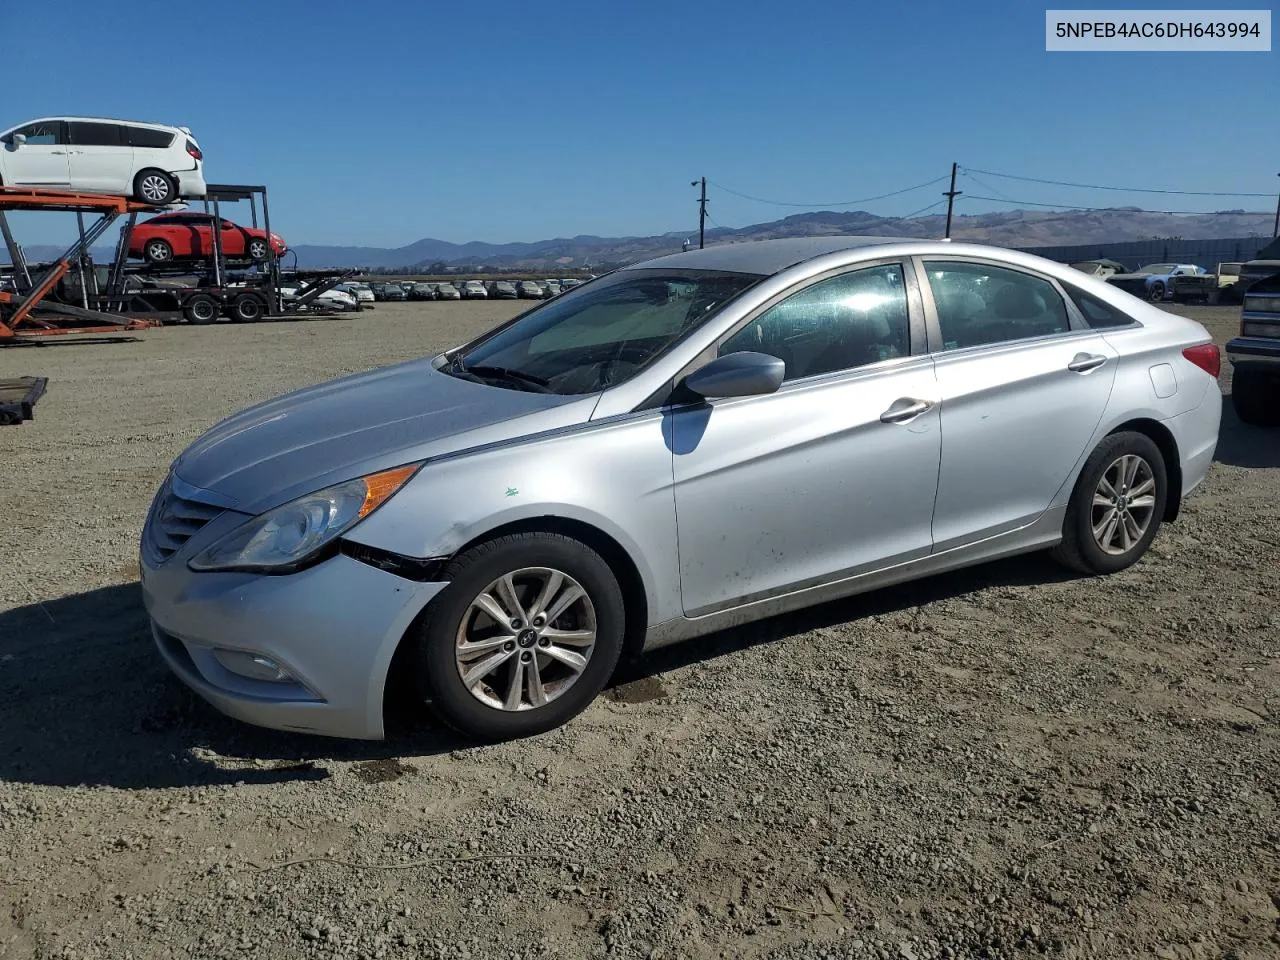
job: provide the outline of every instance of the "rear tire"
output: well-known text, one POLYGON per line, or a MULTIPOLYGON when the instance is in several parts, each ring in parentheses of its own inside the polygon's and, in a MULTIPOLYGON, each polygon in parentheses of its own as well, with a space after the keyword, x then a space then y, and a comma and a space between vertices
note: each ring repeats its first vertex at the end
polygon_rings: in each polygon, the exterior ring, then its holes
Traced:
POLYGON ((135 177, 134 186, 134 197, 140 202, 156 206, 163 206, 172 203, 176 200, 177 192, 176 186, 172 178, 161 171, 151 169, 142 171, 135 177))
POLYGON ((1248 369, 1238 369, 1233 372, 1231 397, 1234 410, 1240 421, 1251 426, 1268 427, 1280 425, 1280 377, 1248 369))
POLYGON ((147 263, 155 264, 172 262, 174 258, 173 248, 167 241, 160 239, 153 239, 146 242, 143 249, 144 259, 147 263))
POLYGON ((1072 493, 1063 527, 1063 539, 1051 552, 1055 559, 1074 570, 1089 575, 1114 573, 1131 566, 1144 555, 1158 531, 1169 495, 1166 466, 1160 450, 1148 436, 1134 432, 1120 432, 1105 438, 1086 461, 1072 493))
POLYGON ((183 313, 190 323, 198 325, 207 325, 216 322, 220 309, 218 301, 208 294, 197 294, 188 299, 183 309, 183 313))
POLYGON ((586 708, 598 695, 613 672, 622 650, 625 625, 624 601, 618 582, 608 564, 592 548, 568 537, 541 531, 504 536, 481 544, 453 559, 440 577, 450 583, 430 604, 414 636, 413 681, 419 695, 445 723, 465 734, 487 742, 537 735, 562 725, 586 708), (551 613, 576 583, 585 598, 574 601, 548 623, 538 623, 536 598, 541 588, 535 571, 562 576, 559 592, 551 591, 545 607, 551 613), (499 601, 499 614, 512 608, 498 583, 513 574, 519 608, 516 619, 502 624, 485 614, 477 602, 485 594, 499 601), (508 655, 467 686, 462 674, 501 652, 508 655), (468 659, 458 651, 461 643, 491 644, 468 659), (567 639, 573 633, 585 634, 593 630, 594 638, 588 645, 567 639), (545 704, 533 706, 533 689, 541 690, 546 682, 545 704), (564 662, 575 654, 586 659, 576 672, 564 662), (541 629, 566 634, 563 643, 540 634, 541 629), (512 634, 504 646, 493 646, 493 636, 512 634), (494 698, 511 702, 513 695, 518 708, 508 709, 494 698))
POLYGON ((241 294, 234 299, 230 308, 231 317, 234 321, 243 323, 256 322, 262 319, 266 311, 265 305, 261 298, 252 294, 241 294))

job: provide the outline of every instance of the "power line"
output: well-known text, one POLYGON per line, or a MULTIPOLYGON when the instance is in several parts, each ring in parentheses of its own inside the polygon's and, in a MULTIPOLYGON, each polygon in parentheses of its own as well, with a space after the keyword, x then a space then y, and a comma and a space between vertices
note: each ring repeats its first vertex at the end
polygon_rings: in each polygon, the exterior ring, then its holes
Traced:
POLYGON ((963 174, 967 179, 972 181, 981 187, 994 193, 999 197, 1010 199, 1007 195, 995 187, 980 180, 972 175, 968 169, 963 169, 963 174))
MULTIPOLYGON (((967 194, 968 199, 1000 203, 1008 203, 1020 206, 1051 208, 1061 210, 1096 212, 1113 211, 1123 209, 1115 207, 1093 207, 1068 204, 1035 202, 1004 197, 991 197, 967 194)), ((1147 213, 1208 216, 1222 213, 1222 211, 1160 210, 1141 209, 1137 212, 1147 213)))
POLYGON ((947 179, 944 175, 924 183, 878 195, 854 200, 813 203, 788 202, 762 198, 739 192, 718 183, 710 182, 713 187, 738 197, 756 202, 779 206, 806 208, 811 208, 845 206, 874 201, 904 194, 930 186, 947 179))
POLYGON ((964 168, 967 174, 970 171, 990 176, 1027 182, 1080 188, 1133 193, 1145 193, 1188 196, 1200 196, 1270 198, 1272 193, 1247 193, 1212 191, 1191 191, 1145 188, 1135 188, 1070 182, 1008 174, 974 168, 964 168))

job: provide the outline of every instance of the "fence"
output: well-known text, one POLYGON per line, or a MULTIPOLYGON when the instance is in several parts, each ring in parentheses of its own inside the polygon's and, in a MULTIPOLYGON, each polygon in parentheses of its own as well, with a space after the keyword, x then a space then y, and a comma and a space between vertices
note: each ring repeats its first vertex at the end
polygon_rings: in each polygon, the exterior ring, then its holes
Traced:
POLYGON ((1219 262, 1243 262, 1255 258, 1260 250, 1272 242, 1271 238, 1254 236, 1242 238, 1191 240, 1167 239, 1125 242, 1025 248, 1017 248, 1026 252, 1061 262, 1073 262, 1104 258, 1118 261, 1131 270, 1148 264, 1164 262, 1198 264, 1213 272, 1219 262))

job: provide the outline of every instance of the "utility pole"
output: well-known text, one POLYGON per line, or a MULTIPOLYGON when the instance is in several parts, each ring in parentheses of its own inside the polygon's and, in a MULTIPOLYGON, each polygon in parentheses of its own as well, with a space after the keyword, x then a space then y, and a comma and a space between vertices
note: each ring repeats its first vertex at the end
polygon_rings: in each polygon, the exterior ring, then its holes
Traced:
MULTIPOLYGON (((706 208, 707 201, 706 188, 707 182, 705 176, 700 179, 701 189, 701 193, 699 201, 699 249, 703 249, 705 244, 705 230, 706 208)), ((691 186, 698 186, 700 181, 696 180, 691 182, 691 186)))
POLYGON ((1280 196, 1278 196, 1275 223, 1273 230, 1273 239, 1280 236, 1280 196))
POLYGON ((945 238, 950 239, 952 220, 953 207, 955 197, 963 192, 956 190, 956 181, 958 164, 953 162, 951 170, 950 181, 950 189, 943 194, 948 198, 945 232, 945 238))

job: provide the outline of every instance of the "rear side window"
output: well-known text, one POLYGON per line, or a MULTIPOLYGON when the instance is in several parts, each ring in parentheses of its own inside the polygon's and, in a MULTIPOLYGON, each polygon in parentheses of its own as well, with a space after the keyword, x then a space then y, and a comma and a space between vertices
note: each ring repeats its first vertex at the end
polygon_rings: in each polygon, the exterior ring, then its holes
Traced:
POLYGON ((166 131, 135 127, 126 127, 131 145, 137 147, 162 149, 170 146, 174 138, 174 134, 166 131))
POLYGON ((1097 298, 1074 287, 1066 286, 1068 294, 1088 323, 1091 328, 1100 329, 1133 325, 1136 321, 1128 315, 1097 298))
POLYGON ((1026 273, 986 264, 949 261, 925 262, 926 272, 935 301, 944 351, 1065 333, 1069 331, 1068 313, 1063 299, 1049 281, 1026 273))
POLYGON ((118 125, 109 123, 72 121, 68 124, 70 143, 74 145, 91 146, 114 146, 129 145, 122 135, 123 129, 118 125))

